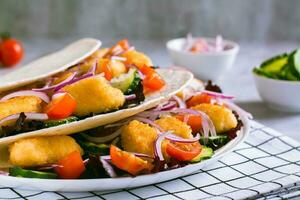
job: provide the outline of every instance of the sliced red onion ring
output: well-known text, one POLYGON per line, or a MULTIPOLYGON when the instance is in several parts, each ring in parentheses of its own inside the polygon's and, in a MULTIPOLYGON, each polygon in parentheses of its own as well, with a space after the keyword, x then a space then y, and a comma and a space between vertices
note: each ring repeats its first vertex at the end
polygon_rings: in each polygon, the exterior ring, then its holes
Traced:
MULTIPOLYGON (((43 121, 48 119, 48 115, 44 113, 35 113, 25 112, 26 119, 31 120, 39 120, 43 121)), ((18 114, 16 114, 10 115, 0 120, 0 126, 4 123, 11 120, 16 120, 20 117, 20 113, 18 114)))
POLYGON ((63 91, 57 91, 56 93, 52 95, 51 99, 53 100, 59 98, 67 93, 63 91))
POLYGON ((148 124, 157 129, 158 129, 159 132, 163 132, 162 128, 157 124, 153 121, 149 119, 141 117, 134 117, 131 119, 136 120, 137 120, 144 123, 148 124))
POLYGON ((96 143, 104 143, 112 140, 118 136, 122 133, 122 128, 120 128, 111 134, 106 136, 100 137, 94 137, 89 135, 85 133, 81 134, 81 135, 89 141, 96 143))
POLYGON ((130 95, 125 95, 125 99, 128 100, 132 100, 136 98, 136 94, 132 94, 130 95))
POLYGON ((174 99, 178 104, 180 109, 181 108, 187 108, 186 104, 182 99, 175 95, 171 98, 174 99))
POLYGON ((46 93, 36 91, 28 90, 24 90, 22 91, 14 92, 7 95, 1 98, 0 102, 8 100, 15 97, 26 96, 34 96, 38 97, 44 101, 44 102, 49 103, 50 100, 46 93))
POLYGON ((46 87, 45 85, 43 88, 35 88, 31 90, 36 91, 48 91, 54 89, 56 91, 65 86, 66 85, 68 85, 70 81, 71 82, 74 78, 75 80, 75 78, 77 74, 77 72, 73 72, 70 76, 63 81, 57 84, 50 86, 46 87))
POLYGON ((171 132, 166 132, 161 134, 160 134, 156 140, 154 146, 155 144, 155 156, 159 158, 158 159, 161 161, 164 161, 164 159, 162 151, 162 143, 166 136, 167 137, 170 133, 171 132))
POLYGON ((194 138, 186 139, 185 139, 173 134, 170 134, 165 137, 165 138, 174 142, 185 143, 193 143, 199 141, 200 137, 200 134, 197 134, 194 138))
POLYGON ((253 118, 252 114, 244 110, 235 104, 231 102, 227 101, 222 102, 229 108, 234 111, 240 116, 245 116, 246 118, 253 119, 253 118))
POLYGON ((101 162, 103 167, 107 173, 111 178, 113 178, 117 177, 117 175, 114 169, 110 163, 109 164, 110 156, 109 159, 106 159, 102 157, 104 156, 100 156, 100 162, 101 162))
POLYGON ((146 154, 138 153, 133 153, 134 155, 141 158, 154 159, 153 157, 146 154))
POLYGON ((160 104, 153 110, 160 111, 165 111, 170 110, 176 107, 177 106, 176 102, 172 101, 169 101, 162 104, 160 104))
POLYGON ((111 60, 121 61, 125 61, 128 59, 126 57, 114 56, 113 57, 112 55, 111 60))
POLYGON ((58 86, 53 90, 55 91, 59 91, 59 90, 67 85, 69 85, 79 81, 83 79, 88 78, 94 75, 92 74, 94 73, 89 73, 85 74, 77 78, 73 78, 71 81, 67 82, 64 83, 58 86))
POLYGON ((227 99, 234 99, 235 97, 231 95, 228 95, 220 93, 210 91, 206 90, 204 90, 199 93, 204 93, 208 95, 216 98, 227 99))
POLYGON ((54 164, 46 164, 48 165, 39 166, 41 167, 37 168, 37 170, 48 170, 53 169, 59 167, 57 168, 62 168, 63 166, 62 165, 54 164))

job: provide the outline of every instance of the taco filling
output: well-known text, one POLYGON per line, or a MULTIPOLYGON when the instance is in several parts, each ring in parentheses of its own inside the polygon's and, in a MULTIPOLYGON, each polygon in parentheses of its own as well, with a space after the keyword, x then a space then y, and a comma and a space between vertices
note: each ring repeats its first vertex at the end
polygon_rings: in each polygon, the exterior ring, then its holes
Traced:
MULTIPOLYGON (((243 125, 240 117, 250 117, 252 116, 231 102, 232 96, 213 91, 202 89, 196 89, 189 87, 166 102, 162 103, 156 107, 115 123, 106 125, 68 136, 52 136, 28 138, 19 140, 9 145, 9 160, 13 167, 9 168, 10 176, 37 178, 44 178, 77 179, 134 176, 159 172, 173 169, 200 162, 213 156, 214 152, 235 138, 243 125)), ((220 89, 210 83, 206 89, 220 89)), ((80 109, 74 112, 81 114, 80 109)))
POLYGON ((145 95, 161 90, 165 86, 165 82, 155 69, 150 58, 145 54, 135 50, 125 38, 111 47, 100 49, 79 63, 63 71, 45 79, 17 89, 3 92, 0 95, 0 137, 12 136, 17 134, 41 129, 81 120, 94 115, 111 112, 125 108, 133 107, 138 105, 145 100, 145 95))

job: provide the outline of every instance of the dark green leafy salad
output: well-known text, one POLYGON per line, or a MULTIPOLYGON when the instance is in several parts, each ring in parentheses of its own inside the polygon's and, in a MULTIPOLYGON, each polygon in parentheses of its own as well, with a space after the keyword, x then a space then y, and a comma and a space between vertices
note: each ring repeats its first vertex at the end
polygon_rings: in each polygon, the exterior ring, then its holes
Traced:
POLYGON ((276 56, 267 60, 260 65, 260 66, 253 69, 253 72, 258 75, 274 79, 282 80, 295 81, 300 81, 300 49, 298 49, 291 52, 276 56))

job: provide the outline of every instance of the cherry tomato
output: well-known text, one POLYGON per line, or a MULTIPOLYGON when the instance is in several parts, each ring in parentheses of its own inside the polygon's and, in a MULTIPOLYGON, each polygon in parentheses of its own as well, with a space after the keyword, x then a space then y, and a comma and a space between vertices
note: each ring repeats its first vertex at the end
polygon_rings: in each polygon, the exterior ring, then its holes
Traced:
POLYGON ((196 106, 196 105, 204 103, 210 103, 212 98, 210 98, 212 97, 206 94, 202 93, 194 96, 186 102, 187 106, 190 107, 196 106))
POLYGON ((150 163, 138 157, 133 154, 122 150, 113 145, 111 145, 110 149, 110 153, 112 164, 121 169, 133 175, 136 175, 143 171, 149 171, 154 167, 150 163))
POLYGON ((143 80, 143 85, 147 90, 154 91, 161 89, 165 84, 164 80, 156 73, 153 74, 148 75, 147 74, 143 80))
POLYGON ((67 179, 75 179, 79 177, 85 170, 85 166, 81 156, 79 152, 78 151, 74 151, 65 157, 57 163, 58 165, 59 166, 55 167, 55 171, 59 176, 60 178, 67 179))
POLYGON ((0 44, 0 62, 5 66, 10 67, 15 65, 19 63, 23 57, 24 53, 23 47, 19 41, 15 39, 4 39, 0 44))
POLYGON ((65 93, 50 102, 46 108, 46 112, 49 118, 52 119, 62 119, 68 117, 72 114, 75 109, 77 104, 75 99, 69 94, 67 93, 65 93))
MULTIPOLYGON (((201 116, 193 115, 189 115, 187 123, 191 128, 193 133, 199 133, 201 131, 202 127, 202 120, 201 116)), ((184 121, 184 115, 177 115, 176 118, 182 121, 184 121)))
POLYGON ((187 161, 191 160, 195 157, 201 152, 202 148, 202 147, 199 142, 191 143, 185 143, 173 142, 169 142, 167 145, 166 151, 168 155, 180 161, 187 161))
POLYGON ((120 40, 117 44, 117 45, 121 46, 123 50, 127 50, 130 46, 130 43, 129 45, 128 39, 122 39, 124 40, 120 40))

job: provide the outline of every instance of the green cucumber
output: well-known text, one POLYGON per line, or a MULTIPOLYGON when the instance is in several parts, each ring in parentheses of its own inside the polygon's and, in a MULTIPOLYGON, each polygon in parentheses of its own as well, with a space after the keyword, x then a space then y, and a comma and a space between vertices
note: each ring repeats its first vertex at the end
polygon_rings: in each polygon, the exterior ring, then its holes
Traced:
POLYGON ((136 88, 139 84, 141 80, 141 78, 140 78, 137 70, 133 68, 132 68, 125 74, 123 74, 111 80, 111 85, 116 88, 120 89, 124 94, 131 94, 136 88))
POLYGON ((49 172, 43 172, 31 170, 23 169, 20 167, 11 167, 13 168, 9 168, 9 175, 11 176, 18 177, 31 178, 48 179, 56 179, 58 178, 57 174, 49 172))
POLYGON ((44 121, 44 127, 47 128, 56 126, 69 123, 80 120, 77 118, 79 117, 72 116, 64 119, 56 120, 50 120, 44 121))
POLYGON ((288 64, 284 66, 280 73, 280 75, 281 79, 293 81, 298 81, 299 79, 297 72, 295 72, 295 69, 290 65, 288 64))
POLYGON ((215 149, 219 148, 223 146, 227 143, 229 142, 230 138, 226 135, 219 135, 215 136, 212 136, 208 138, 200 137, 200 138, 199 142, 203 145, 207 146, 213 149, 215 149))
POLYGON ((289 64, 292 68, 294 72, 295 72, 297 77, 300 77, 300 49, 296 49, 298 50, 293 51, 289 57, 289 64))
POLYGON ((208 159, 212 157, 214 153, 212 148, 206 147, 207 146, 202 146, 202 149, 200 153, 194 158, 189 162, 193 163, 196 163, 206 159, 208 159))
POLYGON ((272 73, 275 74, 279 73, 282 68, 288 63, 289 54, 286 53, 278 56, 276 56, 267 60, 261 64, 260 68, 266 72, 272 73))

